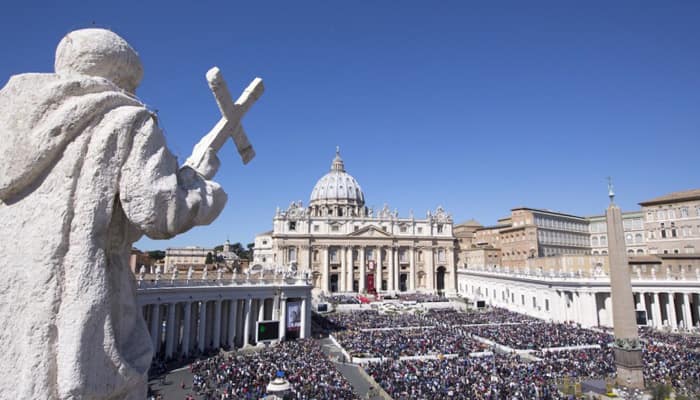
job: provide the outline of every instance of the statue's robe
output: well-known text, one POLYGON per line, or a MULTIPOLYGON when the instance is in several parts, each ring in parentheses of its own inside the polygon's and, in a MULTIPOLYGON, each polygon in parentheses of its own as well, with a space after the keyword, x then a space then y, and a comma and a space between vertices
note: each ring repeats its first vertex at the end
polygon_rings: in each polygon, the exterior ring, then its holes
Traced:
POLYGON ((146 376, 153 354, 151 340, 135 296, 135 280, 127 264, 132 244, 144 234, 152 238, 168 238, 198 225, 211 223, 218 215, 226 202, 226 195, 218 184, 206 180, 189 168, 179 169, 176 159, 169 151, 155 117, 144 105, 103 78, 49 74, 25 74, 12 77, 0 93, 0 361, 0 399, 143 399, 146 395, 146 376))

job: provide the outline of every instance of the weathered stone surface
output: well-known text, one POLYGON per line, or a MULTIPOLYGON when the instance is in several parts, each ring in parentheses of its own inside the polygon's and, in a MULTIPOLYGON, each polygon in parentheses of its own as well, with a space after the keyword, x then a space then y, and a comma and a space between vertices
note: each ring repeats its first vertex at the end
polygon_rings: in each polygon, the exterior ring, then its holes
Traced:
POLYGON ((131 244, 145 234, 153 238, 169 238, 196 225, 208 224, 218 216, 227 199, 221 187, 189 167, 180 168, 168 149, 155 117, 133 94, 143 72, 138 55, 122 38, 107 30, 89 29, 69 33, 57 48, 56 73, 15 75, 0 91, 0 264, 3 273, 0 288, 0 364, 5 372, 0 375, 0 399, 143 399, 146 394, 146 375, 152 356, 151 342, 135 297, 135 284, 127 262, 131 244))

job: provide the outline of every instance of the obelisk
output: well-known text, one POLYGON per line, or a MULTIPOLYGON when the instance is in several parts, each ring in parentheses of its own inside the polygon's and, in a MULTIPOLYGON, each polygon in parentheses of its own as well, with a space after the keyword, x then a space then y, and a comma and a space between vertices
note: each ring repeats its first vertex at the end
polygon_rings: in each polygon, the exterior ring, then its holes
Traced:
POLYGON ((610 204, 606 211, 606 215, 612 303, 613 308, 614 346, 615 360, 617 372, 616 380, 618 384, 627 387, 643 389, 644 383, 642 370, 643 366, 641 344, 639 340, 628 261, 627 259, 622 218, 620 208, 613 203, 614 196, 612 182, 608 183, 609 190, 610 204))

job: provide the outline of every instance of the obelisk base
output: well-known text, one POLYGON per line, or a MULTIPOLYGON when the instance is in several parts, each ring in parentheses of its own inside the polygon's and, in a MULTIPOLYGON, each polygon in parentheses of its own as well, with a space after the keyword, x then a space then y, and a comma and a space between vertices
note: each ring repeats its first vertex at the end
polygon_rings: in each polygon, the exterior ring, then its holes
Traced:
POLYGON ((614 348, 616 367, 616 382, 618 385, 630 388, 644 389, 643 366, 642 353, 641 349, 626 349, 615 346, 614 348))

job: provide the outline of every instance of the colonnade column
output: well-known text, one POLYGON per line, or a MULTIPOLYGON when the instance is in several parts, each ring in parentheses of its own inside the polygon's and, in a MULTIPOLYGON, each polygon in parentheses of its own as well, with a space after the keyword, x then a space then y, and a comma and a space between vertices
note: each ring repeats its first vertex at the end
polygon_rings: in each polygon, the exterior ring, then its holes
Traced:
POLYGON ((688 293, 684 293, 682 294, 683 298, 683 310, 682 308, 683 313, 684 329, 688 329, 693 326, 692 325, 692 315, 690 305, 690 294, 688 293))
POLYGON ((250 330, 251 318, 252 298, 249 294, 249 297, 245 300, 244 323, 244 328, 243 347, 246 347, 250 345, 250 330))
POLYGON ((191 322, 191 302, 183 302, 184 311, 183 324, 182 351, 183 355, 188 356, 190 351, 191 322))
POLYGON ((661 314, 660 297, 658 292, 653 292, 653 303, 652 310, 653 322, 653 326, 658 328, 663 326, 663 323, 661 314))
POLYGON ((221 325, 221 321, 222 315, 221 311, 222 305, 222 300, 218 299, 215 303, 214 318, 213 346, 215 349, 220 347, 221 325))
POLYGON ((340 273, 338 279, 338 288, 340 292, 348 291, 346 288, 346 280, 347 276, 346 267, 345 246, 340 246, 338 250, 338 254, 340 259, 340 273))
POLYGON ((154 349, 154 355, 157 355, 160 347, 160 338, 159 334, 160 326, 160 304, 153 304, 151 307, 152 312, 151 313, 151 337, 154 349))
POLYGON ((286 295, 282 294, 280 297, 280 315, 279 322, 280 320, 279 329, 279 340, 281 341, 285 339, 286 333, 286 321, 287 309, 286 304, 287 300, 286 295))
POLYGON ((174 344, 175 326, 175 315, 176 303, 169 303, 168 306, 168 310, 166 330, 166 341, 165 358, 168 359, 172 357, 173 353, 174 344))
POLYGON ((322 285, 322 289, 327 295, 329 292, 330 273, 329 262, 329 250, 328 246, 323 246, 323 264, 322 285))
POLYGON ((409 252, 409 271, 408 288, 411 292, 415 290, 415 273, 416 275, 415 266, 415 248, 411 245, 408 250, 409 252))
POLYGON ((207 317, 206 319, 207 310, 206 301, 201 301, 199 305, 199 318, 198 333, 197 337, 198 345, 200 352, 204 352, 206 343, 206 331, 207 317))
POLYGON ((228 346, 232 351, 235 347, 235 341, 236 323, 238 303, 237 299, 231 299, 229 305, 228 335, 227 340, 228 346))
POLYGON ((375 290, 379 293, 382 289, 382 262, 381 247, 377 246, 375 249, 375 290))
POLYGON ((360 261, 359 271, 360 275, 358 284, 359 284, 358 288, 360 293, 365 292, 366 288, 365 282, 366 280, 366 273, 365 252, 365 247, 360 247, 358 251, 359 251, 360 255, 359 259, 360 261))

